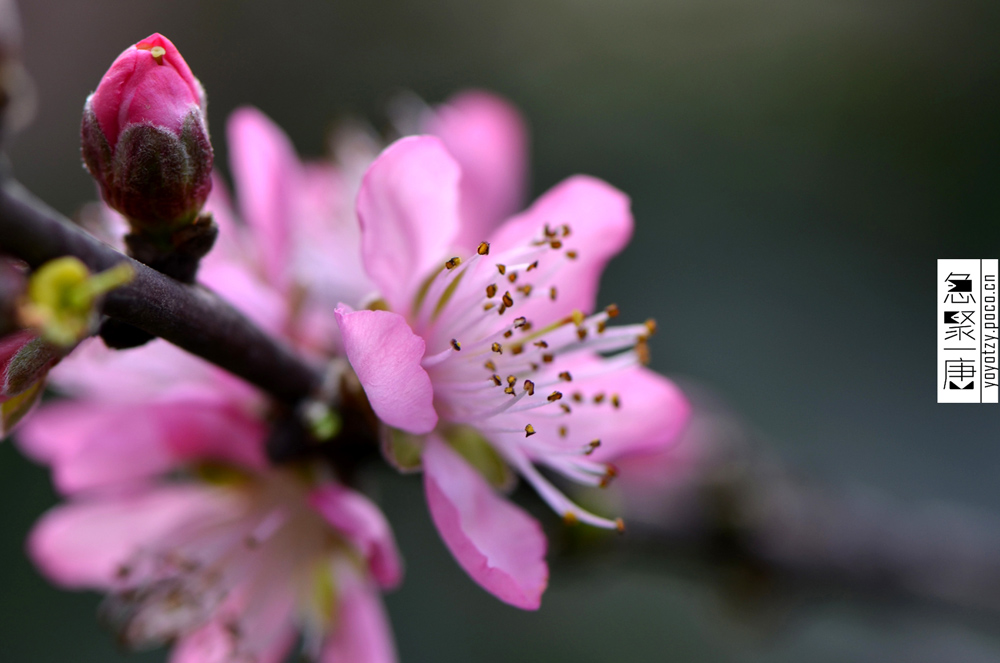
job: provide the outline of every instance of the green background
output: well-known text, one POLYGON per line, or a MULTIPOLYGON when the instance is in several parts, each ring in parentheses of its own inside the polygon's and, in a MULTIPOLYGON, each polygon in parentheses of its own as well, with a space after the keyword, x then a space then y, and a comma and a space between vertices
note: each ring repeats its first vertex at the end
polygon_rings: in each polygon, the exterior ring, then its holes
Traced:
MULTIPOLYGON (((22 3, 26 63, 37 83, 39 113, 9 149, 16 173, 28 187, 68 215, 95 194, 80 164, 77 133, 83 100, 121 49, 156 30, 173 39, 208 90, 219 164, 225 164, 224 120, 239 104, 256 104, 285 128, 303 154, 319 156, 333 119, 354 113, 381 122, 386 104, 398 91, 411 90, 435 104, 465 86, 492 88, 516 102, 532 124, 534 194, 578 171, 602 177, 631 194, 637 222, 635 241, 609 269, 600 300, 619 303, 627 320, 658 319, 653 367, 724 400, 787 461, 817 480, 874 492, 903 506, 950 501, 983 511, 1000 509, 1000 411, 997 406, 935 405, 936 258, 988 258, 1000 255, 1000 129, 1000 5, 993 0, 570 0, 240 1, 28 0, 22 3)), ((714 583, 653 556, 621 548, 589 559, 553 560, 552 584, 539 614, 520 613, 475 588, 451 560, 429 524, 418 481, 385 475, 375 479, 409 565, 406 584, 387 599, 403 661, 994 661, 1000 658, 998 631, 914 606, 862 603, 832 595, 819 602, 748 611, 732 604, 714 583)), ((95 622, 96 596, 58 593, 37 576, 23 555, 23 539, 35 517, 56 501, 45 474, 4 443, 0 458, 0 662, 84 663, 126 660, 95 622)), ((163 660, 160 652, 134 660, 163 660)))

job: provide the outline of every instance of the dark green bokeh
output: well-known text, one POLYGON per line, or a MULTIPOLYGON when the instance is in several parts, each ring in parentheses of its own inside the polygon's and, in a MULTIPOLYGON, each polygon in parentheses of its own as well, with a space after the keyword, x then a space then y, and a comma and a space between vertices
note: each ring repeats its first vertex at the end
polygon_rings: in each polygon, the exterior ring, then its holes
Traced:
MULTIPOLYGON (((28 187, 67 214, 95 194, 80 165, 77 132, 83 99, 122 48, 157 30, 174 40, 208 90, 219 163, 225 163, 224 119, 238 104, 256 104, 286 128, 303 154, 320 155, 332 119, 353 113, 379 119, 393 94, 406 88, 435 103, 464 86, 486 87, 503 93, 522 108, 533 128, 535 193, 578 171, 601 176, 631 194, 637 221, 636 241, 610 268, 601 300, 618 302, 629 321, 655 316, 661 327, 653 347, 655 368, 708 386, 726 399, 790 461, 825 481, 868 486, 906 502, 949 500, 999 510, 1000 414, 996 406, 935 405, 935 259, 995 257, 1000 253, 1000 130, 1000 6, 995 1, 895 0, 631 0, 335 2, 318 0, 171 2, 29 0, 23 3, 27 64, 38 83, 39 116, 10 149, 16 172, 28 187)), ((993 661, 1000 655, 997 636, 923 612, 839 602, 752 619, 731 613, 711 585, 624 551, 553 567, 552 585, 539 614, 520 613, 493 600, 464 577, 431 530, 417 481, 385 476, 377 482, 408 562, 408 582, 387 599, 404 661, 428 661, 993 661)), ((95 628, 93 596, 58 593, 39 579, 23 556, 23 538, 35 516, 55 501, 45 476, 6 445, 0 449, 0 662, 119 661, 111 637, 95 628)))

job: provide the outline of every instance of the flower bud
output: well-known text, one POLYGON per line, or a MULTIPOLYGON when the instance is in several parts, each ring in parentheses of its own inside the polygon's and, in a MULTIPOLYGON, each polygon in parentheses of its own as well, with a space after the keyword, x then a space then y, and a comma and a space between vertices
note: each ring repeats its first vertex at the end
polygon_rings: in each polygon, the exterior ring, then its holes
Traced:
POLYGON ((61 358, 62 354, 59 349, 40 338, 36 332, 29 330, 22 330, 0 338, 0 437, 5 436, 30 410, 44 390, 45 378, 50 368, 61 358))
POLYGON ((204 90, 172 43, 160 34, 154 34, 125 50, 113 63, 85 104, 81 129, 82 151, 86 167, 98 183, 104 200, 127 218, 135 230, 158 230, 173 229, 190 222, 196 217, 210 192, 213 155, 204 114, 206 103, 204 90))

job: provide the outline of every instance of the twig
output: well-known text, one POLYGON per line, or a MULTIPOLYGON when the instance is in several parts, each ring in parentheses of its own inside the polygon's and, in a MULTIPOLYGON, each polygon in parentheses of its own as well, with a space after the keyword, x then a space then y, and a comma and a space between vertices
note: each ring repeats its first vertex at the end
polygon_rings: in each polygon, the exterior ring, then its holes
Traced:
POLYGON ((234 308, 204 287, 185 285, 134 260, 96 239, 33 196, 15 181, 7 181, 0 190, 0 252, 22 259, 34 268, 54 258, 70 255, 79 258, 93 271, 102 271, 122 262, 130 263, 135 273, 134 281, 109 293, 104 299, 101 313, 149 332, 246 380, 282 401, 294 403, 312 394, 321 383, 321 374, 305 363, 286 347, 266 334, 234 308))

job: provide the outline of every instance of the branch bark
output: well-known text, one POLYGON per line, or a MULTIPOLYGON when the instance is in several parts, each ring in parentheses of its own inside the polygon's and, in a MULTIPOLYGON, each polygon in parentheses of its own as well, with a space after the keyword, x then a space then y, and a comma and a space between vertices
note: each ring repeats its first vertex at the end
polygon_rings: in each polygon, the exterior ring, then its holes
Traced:
POLYGON ((77 257, 93 271, 102 271, 122 262, 130 264, 135 273, 134 281, 111 292, 104 298, 101 313, 149 332, 242 378, 282 401, 294 403, 315 393, 321 382, 321 373, 304 362, 288 348, 269 336, 218 296, 201 286, 183 284, 132 259, 98 240, 34 197, 17 182, 8 179, 0 190, 0 252, 22 259, 34 269, 52 259, 69 255, 77 257))

